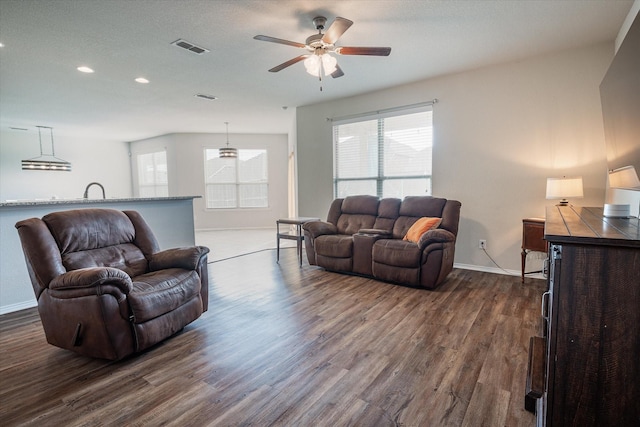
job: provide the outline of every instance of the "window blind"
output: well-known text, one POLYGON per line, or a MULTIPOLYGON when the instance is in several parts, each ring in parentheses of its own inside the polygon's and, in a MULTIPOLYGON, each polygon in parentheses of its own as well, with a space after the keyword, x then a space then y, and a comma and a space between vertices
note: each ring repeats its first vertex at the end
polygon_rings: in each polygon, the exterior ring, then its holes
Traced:
POLYGON ((408 195, 431 195, 433 130, 431 107, 423 107, 418 110, 395 111, 347 120, 334 122, 333 131, 334 155, 334 197, 344 197, 348 195, 367 194, 383 197, 395 197, 402 198, 408 195))

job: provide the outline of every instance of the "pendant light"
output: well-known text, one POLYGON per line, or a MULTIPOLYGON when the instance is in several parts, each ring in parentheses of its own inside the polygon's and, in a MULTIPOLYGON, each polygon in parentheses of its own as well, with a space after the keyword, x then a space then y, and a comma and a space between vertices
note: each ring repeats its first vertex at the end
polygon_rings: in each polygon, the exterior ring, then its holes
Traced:
POLYGON ((22 170, 39 170, 62 171, 71 171, 71 163, 59 158, 55 157, 53 134, 52 128, 44 126, 35 126, 38 128, 40 149, 40 156, 25 160, 22 160, 22 170), (51 154, 43 154, 42 143, 42 129, 49 129, 51 149, 51 154))
POLYGON ((238 149, 229 147, 229 139, 228 126, 228 122, 225 122, 226 128, 226 147, 222 148, 219 149, 219 157, 222 158, 237 158, 237 150, 238 149))

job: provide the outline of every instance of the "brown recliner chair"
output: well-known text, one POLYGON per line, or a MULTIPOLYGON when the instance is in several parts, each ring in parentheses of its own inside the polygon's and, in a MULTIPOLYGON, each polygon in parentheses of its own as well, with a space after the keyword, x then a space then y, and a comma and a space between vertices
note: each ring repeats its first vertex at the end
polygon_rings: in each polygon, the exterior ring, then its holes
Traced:
POLYGON ((115 360, 146 349, 174 334, 199 317, 208 307, 207 247, 198 246, 172 249, 160 251, 156 238, 142 217, 135 211, 121 211, 110 209, 81 209, 50 213, 41 219, 33 218, 16 223, 46 336, 49 343, 87 356, 115 360))

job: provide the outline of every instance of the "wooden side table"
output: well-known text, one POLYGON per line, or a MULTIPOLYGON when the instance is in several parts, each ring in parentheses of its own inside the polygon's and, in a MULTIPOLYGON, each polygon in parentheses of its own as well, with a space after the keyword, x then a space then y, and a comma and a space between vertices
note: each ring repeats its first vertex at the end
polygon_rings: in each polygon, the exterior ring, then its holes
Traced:
POLYGON ((527 251, 548 252, 548 243, 544 239, 544 234, 545 220, 541 218, 527 218, 522 220, 523 222, 523 230, 522 245, 521 260, 522 282, 524 284, 527 251))
POLYGON ((320 220, 319 218, 305 217, 298 217, 294 218, 277 219, 276 223, 277 227, 277 262, 279 262, 280 244, 280 239, 296 240, 297 244, 297 253, 300 267, 302 264, 302 243, 304 239, 304 235, 302 231, 302 226, 307 222, 320 220), (295 232, 288 231, 280 231, 280 225, 295 225, 295 232))

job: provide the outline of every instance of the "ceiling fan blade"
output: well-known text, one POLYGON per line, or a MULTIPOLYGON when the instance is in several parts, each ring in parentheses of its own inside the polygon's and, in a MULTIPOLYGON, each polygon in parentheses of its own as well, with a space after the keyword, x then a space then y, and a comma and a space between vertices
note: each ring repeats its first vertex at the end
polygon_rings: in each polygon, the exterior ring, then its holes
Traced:
POLYGON ((324 35, 322 39, 323 42, 329 44, 334 44, 341 36, 353 23, 353 22, 347 19, 339 17, 336 18, 324 35))
POLYGON ((336 53, 343 55, 359 55, 382 56, 388 56, 391 51, 391 47, 339 47, 335 49, 336 53))
POLYGON ((336 69, 332 74, 331 72, 331 77, 336 78, 340 77, 344 75, 344 73, 339 66, 340 65, 336 65, 336 69))
POLYGON ((304 44, 287 40, 261 35, 257 35, 253 37, 253 38, 257 40, 270 42, 282 44, 301 48, 305 48, 306 46, 304 44))
POLYGON ((305 59, 310 55, 301 55, 295 58, 294 58, 268 70, 270 72, 277 72, 292 65, 305 59))

